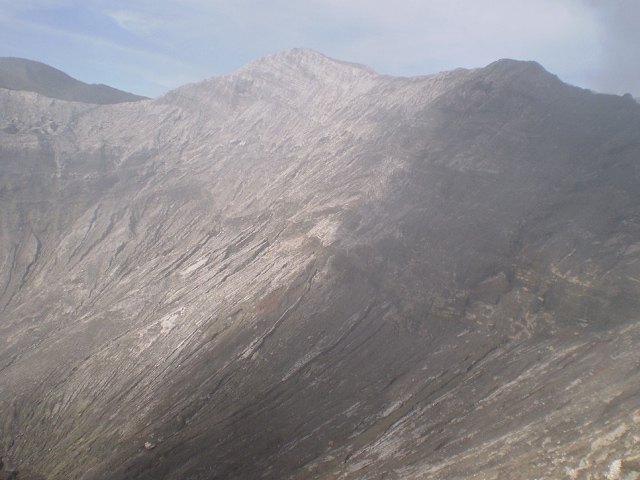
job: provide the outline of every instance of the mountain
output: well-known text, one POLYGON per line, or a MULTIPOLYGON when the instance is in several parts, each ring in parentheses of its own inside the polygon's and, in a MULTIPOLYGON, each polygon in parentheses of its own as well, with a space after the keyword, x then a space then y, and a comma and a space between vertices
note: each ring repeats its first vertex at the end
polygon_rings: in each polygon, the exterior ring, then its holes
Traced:
POLYGON ((0 88, 22 91, 31 91, 49 97, 64 100, 95 104, 111 104, 138 101, 147 98, 126 92, 104 85, 87 84, 71 77, 61 71, 39 62, 20 58, 8 57, 0 57, 0 88))
POLYGON ((636 478, 640 473, 640 376, 637 351, 640 335, 640 105, 625 97, 597 94, 565 84, 534 62, 500 60, 486 67, 411 78, 384 77, 363 66, 339 62, 309 50, 293 50, 262 58, 234 74, 188 85, 150 101, 101 106, 51 100, 29 92, 0 90, 0 409, 0 474, 52 479, 129 479, 636 478))

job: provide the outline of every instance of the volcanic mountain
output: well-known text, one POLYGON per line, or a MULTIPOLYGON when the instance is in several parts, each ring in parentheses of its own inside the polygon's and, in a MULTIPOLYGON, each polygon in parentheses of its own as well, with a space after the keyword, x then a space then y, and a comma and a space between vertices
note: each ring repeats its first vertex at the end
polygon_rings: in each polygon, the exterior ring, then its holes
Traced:
POLYGON ((636 478, 640 477, 640 107, 632 98, 598 94, 565 84, 534 62, 500 60, 486 67, 411 78, 384 77, 363 66, 336 61, 310 50, 294 50, 259 59, 233 74, 188 85, 151 100, 103 106, 48 98, 29 91, 0 90, 0 475, 52 479, 216 479, 636 478))
POLYGON ((32 91, 48 97, 71 101, 99 104, 110 104, 137 101, 147 98, 126 92, 104 85, 87 84, 73 78, 61 71, 42 63, 30 60, 12 57, 0 57, 0 88, 25 91, 32 91))

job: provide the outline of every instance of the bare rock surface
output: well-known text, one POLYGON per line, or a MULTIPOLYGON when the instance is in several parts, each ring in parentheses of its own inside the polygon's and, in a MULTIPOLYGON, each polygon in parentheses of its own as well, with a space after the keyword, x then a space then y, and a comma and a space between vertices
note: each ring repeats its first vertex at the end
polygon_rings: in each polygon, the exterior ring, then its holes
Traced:
POLYGON ((640 478, 640 462, 640 105, 629 98, 596 94, 567 85, 535 63, 501 60, 484 68, 411 78, 384 77, 363 66, 335 61, 309 50, 292 50, 258 60, 234 74, 184 86, 152 101, 100 106, 56 100, 28 92, 0 90, 0 452, 24 478, 73 479, 162 479, 640 478))

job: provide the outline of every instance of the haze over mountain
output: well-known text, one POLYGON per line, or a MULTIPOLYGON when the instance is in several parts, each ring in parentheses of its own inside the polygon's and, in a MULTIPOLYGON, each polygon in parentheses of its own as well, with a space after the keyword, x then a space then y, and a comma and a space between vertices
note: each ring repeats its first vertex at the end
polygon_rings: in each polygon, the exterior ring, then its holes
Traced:
POLYGON ((0 88, 24 91, 32 91, 48 97, 71 101, 95 104, 111 104, 136 101, 147 98, 126 92, 104 85, 90 85, 75 79, 61 71, 39 62, 20 58, 8 57, 0 57, 0 88))
POLYGON ((565 84, 536 63, 501 60, 480 69, 409 78, 384 77, 363 66, 336 61, 310 50, 291 50, 255 61, 236 73, 182 87, 154 100, 101 106, 52 99, 30 92, 0 89, 0 449, 4 477, 67 479, 179 479, 588 478, 638 478, 640 474, 640 376, 637 347, 640 335, 640 106, 631 98, 597 94, 565 84))

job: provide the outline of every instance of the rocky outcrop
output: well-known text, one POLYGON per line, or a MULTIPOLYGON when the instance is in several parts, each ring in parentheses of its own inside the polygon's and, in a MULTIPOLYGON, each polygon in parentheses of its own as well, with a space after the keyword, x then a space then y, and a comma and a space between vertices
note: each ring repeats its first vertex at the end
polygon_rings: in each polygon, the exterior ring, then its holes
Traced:
POLYGON ((306 50, 293 50, 261 59, 234 74, 183 87, 154 100, 109 106, 70 103, 23 92, 0 90, 0 343, 0 448, 19 465, 50 478, 470 478, 572 478, 635 475, 639 448, 637 343, 640 339, 640 228, 640 106, 627 98, 592 93, 566 85, 535 63, 503 60, 478 70, 459 70, 426 77, 392 78, 306 50))

